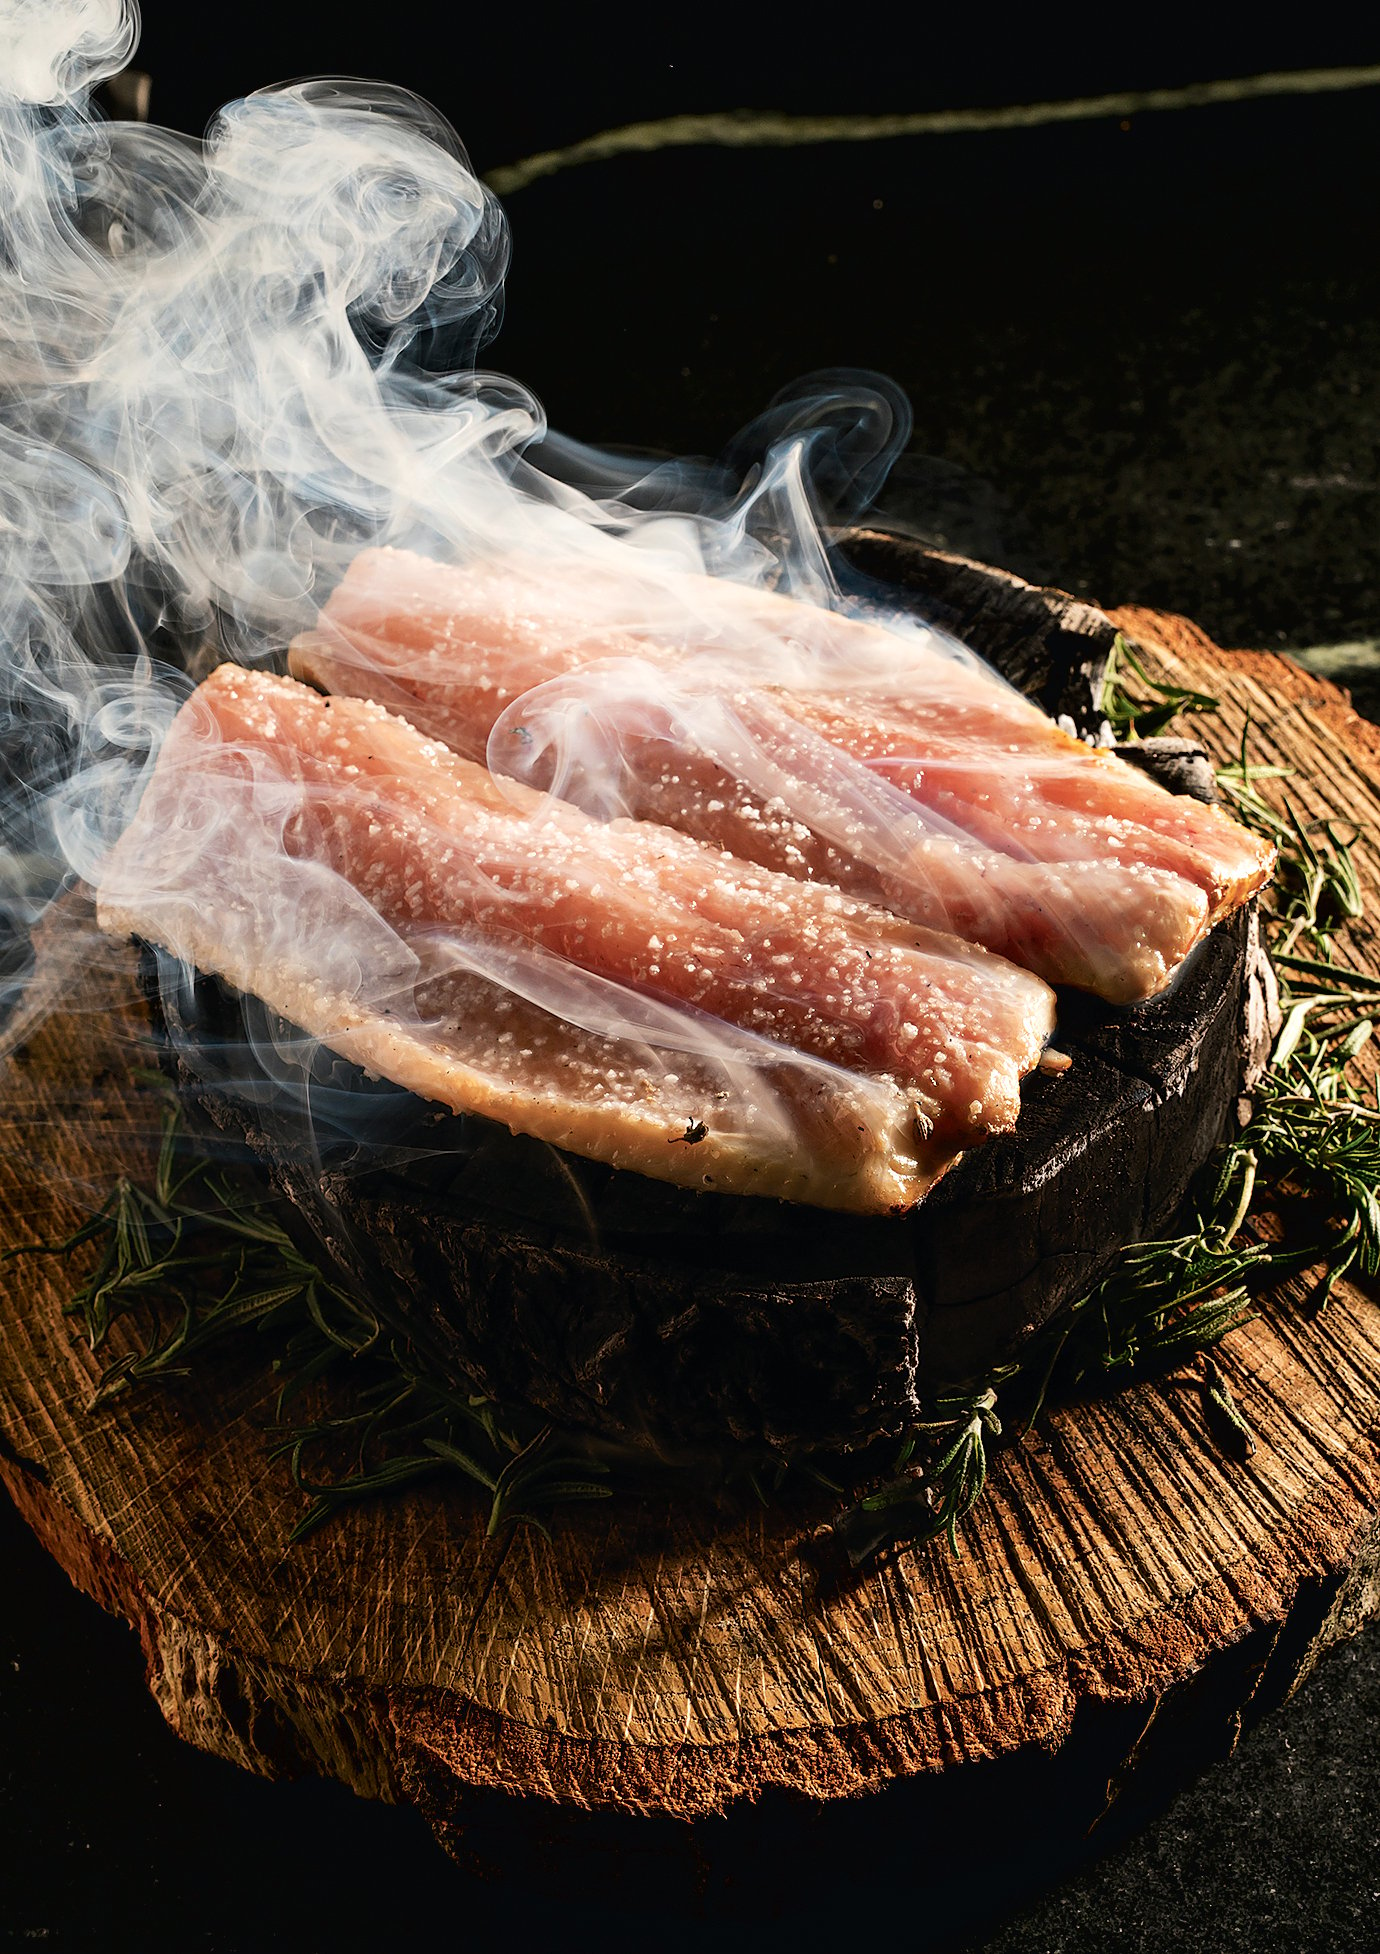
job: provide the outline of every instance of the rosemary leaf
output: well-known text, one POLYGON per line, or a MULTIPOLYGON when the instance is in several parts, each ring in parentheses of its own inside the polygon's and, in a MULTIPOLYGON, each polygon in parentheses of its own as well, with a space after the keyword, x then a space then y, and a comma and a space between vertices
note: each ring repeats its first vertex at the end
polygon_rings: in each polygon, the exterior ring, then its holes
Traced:
POLYGON ((1127 637, 1118 632, 1108 655, 1098 707, 1120 741, 1129 741, 1157 736, 1179 713, 1202 713, 1219 711, 1220 703, 1215 697, 1192 690, 1160 684, 1150 676, 1127 637), (1123 675, 1128 668, 1143 689, 1145 697, 1129 691, 1123 675))

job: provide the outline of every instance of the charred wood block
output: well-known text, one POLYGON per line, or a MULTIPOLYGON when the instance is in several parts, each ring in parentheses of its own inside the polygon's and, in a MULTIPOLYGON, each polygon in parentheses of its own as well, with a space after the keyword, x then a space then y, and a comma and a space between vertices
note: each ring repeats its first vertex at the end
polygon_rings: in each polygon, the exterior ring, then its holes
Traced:
POLYGON ((1119 742, 1114 749, 1119 757, 1149 773, 1172 792, 1186 794, 1206 803, 1215 803, 1219 798, 1212 760, 1204 748, 1193 740, 1156 736, 1147 739, 1119 742))
POLYGON ((664 1448, 705 1448, 728 1438, 786 1448, 854 1446, 904 1426, 927 1391, 982 1374, 1106 1272, 1119 1246, 1163 1227, 1234 1114, 1240 1083, 1247 926, 1244 918, 1215 932, 1171 996, 1133 1014, 1072 1008, 1062 1037, 1075 1062, 1066 1074, 1028 1079, 1018 1129, 965 1157, 909 1217, 868 1218, 676 1188, 578 1159, 474 1117, 449 1115, 365 1078, 329 1055, 312 1079, 244 1087, 244 1053, 286 1045, 293 1034, 258 1004, 204 978, 188 989, 149 952, 143 965, 182 1090, 220 1129, 252 1150, 316 1235, 368 1293, 385 1292, 454 1374, 497 1396, 531 1402, 556 1417, 664 1448))
MULTIPOLYGON (((1061 998, 1058 1042, 1075 1060, 1067 1073, 1027 1079, 1018 1129, 963 1158, 913 1215, 875 1219, 679 1188, 576 1158, 472 1116, 451 1116, 318 1050, 308 1073, 275 1057, 302 1040, 259 1004, 146 951, 142 977, 182 1091, 217 1128, 260 1159, 310 1230, 368 1292, 387 1296, 450 1374, 496 1396, 532 1403, 556 1418, 671 1451, 713 1448, 728 1439, 789 1449, 854 1447, 902 1428, 933 1389, 981 1375, 1106 1272, 1121 1245, 1164 1227, 1235 1113, 1243 1075, 1243 1022, 1265 1037, 1254 913, 1227 922, 1194 953, 1169 995, 1124 1011, 1072 993, 1061 998)), ((848 564, 917 612, 941 622, 1081 733, 1098 736, 1101 677, 1116 628, 1092 607, 985 567, 876 534, 848 538, 848 564)), ((1140 765, 1179 767, 1181 742, 1145 742, 1140 765)))
POLYGON ((1100 699, 1107 661, 1118 629, 1102 611, 1059 590, 1030 585, 1013 574, 875 531, 858 530, 838 539, 845 580, 860 581, 866 593, 943 628, 976 651, 1053 718, 1069 722, 1079 734, 1095 736, 1101 727, 1100 699))

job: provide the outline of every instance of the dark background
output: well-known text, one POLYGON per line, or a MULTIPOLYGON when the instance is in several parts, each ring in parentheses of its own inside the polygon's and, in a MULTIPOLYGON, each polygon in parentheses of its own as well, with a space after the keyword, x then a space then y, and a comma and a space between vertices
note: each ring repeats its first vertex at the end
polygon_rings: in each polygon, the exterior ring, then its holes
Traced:
MULTIPOLYGON (((1032 129, 784 149, 676 149, 571 169, 517 193, 509 207, 514 244, 505 325, 484 360, 534 388, 555 426, 578 438, 686 453, 714 452, 782 386, 810 369, 840 365, 883 370, 906 387, 916 410, 914 454, 898 471, 891 504, 952 542, 1105 602, 1143 601, 1191 612, 1224 643, 1299 647, 1364 639, 1376 629, 1375 504, 1380 427, 1380 264, 1376 259, 1377 90, 1360 90, 1032 129)), ((566 10, 563 24, 411 7, 406 31, 243 6, 213 49, 179 9, 149 8, 139 60, 154 75, 154 117, 199 132, 223 100, 267 81, 323 71, 372 75, 421 91, 453 121, 480 174, 627 122, 724 108, 860 115, 1025 103, 1380 60, 1380 34, 1294 10, 1284 26, 1155 16, 1136 44, 1115 30, 1077 34, 1047 16, 881 9, 792 32, 787 9, 679 10, 675 27, 651 26, 630 9, 566 10)))
MULTIPOLYGON (((1380 475, 1379 90, 1028 129, 779 150, 672 150, 565 171, 511 198, 514 257, 505 327, 485 359, 530 384, 570 435, 673 452, 714 452, 788 380, 840 363, 890 372, 914 399, 917 431, 885 506, 937 538, 1104 602, 1142 601, 1191 613, 1223 643, 1314 650, 1376 710, 1371 644, 1380 639, 1376 522, 1380 475)), ((0 1516, 6 1600, 0 1615, 0 1930, 16 1944, 137 1948, 375 1947, 650 1939, 664 1946, 832 1945, 861 1935, 1009 1950, 1332 1948, 1360 1938, 1380 1896, 1380 1641, 1364 1636, 1139 1838, 1009 1915, 1014 1896, 987 1872, 999 1842, 976 1835, 939 1913, 908 1910, 925 1844, 890 1825, 882 1800, 867 1865, 803 1865, 776 1927, 670 1921, 620 1913, 612 1879, 605 1906, 566 1906, 452 1868, 416 1821, 320 1785, 265 1786, 179 1746, 145 1696, 134 1638, 73 1593, 7 1509, 0 1516)), ((481 173, 627 121, 719 108, 867 114, 1027 102, 1261 72, 1380 61, 1380 38, 1300 15, 1278 30, 1149 17, 1140 45, 1066 35, 1043 13, 1016 30, 999 18, 836 17, 827 34, 743 10, 683 11, 671 32, 613 11, 568 10, 562 26, 509 7, 484 17, 415 5, 368 28, 303 9, 244 7, 218 14, 151 6, 138 61, 152 73, 154 119, 199 132, 220 101, 267 81, 322 71, 373 75, 420 89, 454 121, 481 173)))

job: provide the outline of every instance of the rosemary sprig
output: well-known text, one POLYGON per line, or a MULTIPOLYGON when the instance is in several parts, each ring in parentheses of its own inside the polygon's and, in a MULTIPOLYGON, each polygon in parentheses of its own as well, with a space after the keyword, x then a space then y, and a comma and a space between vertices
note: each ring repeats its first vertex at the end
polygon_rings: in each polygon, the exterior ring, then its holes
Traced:
POLYGON ((65 1307, 80 1318, 91 1350, 103 1349, 117 1320, 136 1319, 143 1331, 142 1347, 111 1359, 99 1376, 94 1403, 149 1378, 187 1375, 205 1346, 247 1329, 275 1333, 278 1416, 284 1420, 316 1383, 348 1365, 349 1405, 289 1426, 272 1456, 286 1456, 293 1481, 310 1503, 289 1537, 299 1539, 344 1507, 449 1470, 484 1488, 490 1497, 488 1531, 522 1523, 546 1530, 540 1514, 568 1500, 607 1497, 609 1466, 595 1440, 555 1433, 535 1413, 503 1412, 490 1399, 456 1390, 380 1313, 303 1254, 275 1216, 275 1202, 252 1186, 220 1174, 200 1155, 177 1173, 181 1136, 177 1108, 168 1105, 152 1189, 122 1176, 101 1209, 64 1241, 33 1244, 8 1252, 67 1255, 97 1241, 99 1260, 65 1307), (311 1462, 325 1458, 337 1469, 317 1478, 311 1462))
POLYGON ((997 1392, 994 1383, 971 1395, 953 1394, 935 1400, 929 1417, 911 1428, 893 1468, 894 1476, 837 1515, 825 1532, 853 1569, 872 1559, 882 1548, 902 1543, 915 1546, 943 1534, 958 1553, 958 1528, 985 1492, 989 1441, 1001 1437, 1002 1425, 996 1411, 997 1392), (914 1455, 923 1449, 933 1456, 922 1464, 914 1455))
POLYGON ((121 1176, 101 1209, 64 1241, 11 1251, 67 1255, 93 1240, 101 1244, 96 1266, 73 1293, 66 1310, 81 1317, 91 1350, 103 1350, 115 1320, 138 1315, 146 1334, 142 1348, 117 1356, 101 1372, 95 1398, 100 1402, 138 1380, 190 1371, 192 1359, 206 1346, 240 1330, 288 1327, 303 1313, 330 1343, 348 1352, 365 1348, 378 1332, 377 1322, 352 1294, 304 1259, 274 1215, 270 1201, 229 1183, 201 1158, 177 1175, 177 1115, 168 1110, 151 1190, 121 1176))
POLYGON ((1181 713, 1217 712, 1221 704, 1215 697, 1190 689, 1164 685, 1150 676, 1129 640, 1118 631, 1108 654, 1097 707, 1120 742, 1155 737, 1181 713), (1143 688, 1143 696, 1130 691, 1125 680, 1128 670, 1143 688))
MULTIPOLYGON (((1238 758, 1216 772, 1217 784, 1243 823, 1273 841, 1279 852, 1276 874, 1264 912, 1272 929, 1271 956, 1277 964, 1291 961, 1296 943, 1302 940, 1325 960, 1330 958, 1332 933, 1362 918, 1365 903, 1351 851, 1360 835, 1357 829, 1344 842, 1332 820, 1304 823, 1285 793, 1283 814, 1260 793, 1258 782, 1292 778, 1292 769, 1249 762, 1250 716, 1246 716, 1238 758)), ((1364 985, 1364 975, 1338 969, 1337 974, 1364 985)), ((1380 989, 1380 980, 1369 979, 1372 988, 1380 989)))
POLYGON ((1253 1434, 1219 1368, 1211 1356, 1204 1355, 1201 1374, 1201 1389, 1204 1414, 1209 1425, 1229 1451, 1243 1462, 1253 1456, 1256 1448, 1253 1434))

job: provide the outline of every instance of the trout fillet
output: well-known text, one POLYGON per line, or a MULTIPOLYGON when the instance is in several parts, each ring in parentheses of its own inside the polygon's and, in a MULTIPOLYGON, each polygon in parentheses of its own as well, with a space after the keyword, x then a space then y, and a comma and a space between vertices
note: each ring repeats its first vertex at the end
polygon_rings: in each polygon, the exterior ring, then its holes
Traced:
POLYGON ((107 860, 98 892, 98 919, 111 933, 135 933, 248 991, 347 1057, 457 1111, 477 1112, 584 1155, 685 1185, 770 1194, 868 1213, 910 1206, 965 1147, 1015 1124, 1021 1078, 1036 1061, 1053 1025, 1053 996, 1041 981, 980 949, 918 927, 826 887, 803 884, 645 822, 603 822, 453 754, 377 706, 225 665, 195 692, 170 729, 135 817, 107 860))
POLYGON ((1274 852, 1219 810, 1168 792, 1135 768, 1066 734, 1029 702, 987 673, 883 628, 721 580, 675 574, 659 592, 646 579, 598 581, 584 564, 558 575, 511 560, 452 568, 404 551, 365 550, 290 655, 293 672, 328 691, 377 698, 456 750, 589 804, 664 823, 782 873, 826 884, 985 946, 1055 983, 1071 984, 1123 1005, 1160 992, 1204 933, 1267 880, 1274 852), (589 781, 589 730, 610 758, 599 781, 589 781), (548 737, 553 710, 563 733, 548 737))

